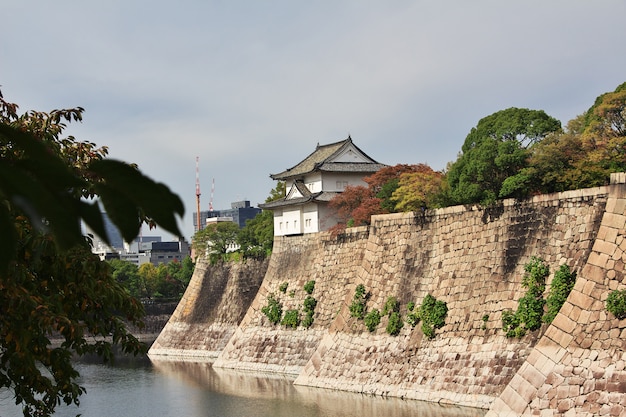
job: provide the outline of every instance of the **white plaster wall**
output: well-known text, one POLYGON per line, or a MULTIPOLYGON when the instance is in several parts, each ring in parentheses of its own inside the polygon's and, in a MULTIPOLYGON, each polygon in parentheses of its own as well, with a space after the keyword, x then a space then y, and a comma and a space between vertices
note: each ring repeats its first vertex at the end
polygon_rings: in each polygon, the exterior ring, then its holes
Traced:
POLYGON ((303 211, 303 233, 315 233, 320 231, 319 219, 318 210, 318 205, 314 203, 311 203, 304 206, 303 211))
POLYGON ((354 186, 362 185, 363 186, 367 186, 367 183, 362 179, 364 174, 356 173, 325 173, 323 178, 323 182, 322 186, 324 191, 334 192, 336 191, 338 192, 343 191, 344 187, 342 185, 343 182, 347 182, 347 185, 354 186))

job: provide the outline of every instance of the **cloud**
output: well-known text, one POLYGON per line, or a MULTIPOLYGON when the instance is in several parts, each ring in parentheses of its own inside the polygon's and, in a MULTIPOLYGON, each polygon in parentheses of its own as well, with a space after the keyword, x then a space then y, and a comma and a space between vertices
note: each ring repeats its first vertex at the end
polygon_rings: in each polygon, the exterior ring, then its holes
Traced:
POLYGON ((191 236, 191 219, 195 206, 195 156, 201 157, 202 207, 208 207, 211 180, 215 178, 214 206, 228 208, 231 201, 248 198, 255 204, 264 200, 274 185, 267 175, 293 165, 310 153, 317 143, 330 143, 351 135, 359 147, 376 159, 387 164, 427 162, 439 170, 455 158, 468 132, 483 117, 511 106, 543 109, 565 123, 591 106, 596 97, 625 81, 626 56, 621 52, 626 33, 621 17, 626 14, 626 3, 615 0, 598 2, 574 1, 408 1, 380 2, 346 1, 293 2, 288 0, 264 2, 114 0, 94 3, 65 0, 54 2, 28 0, 5 5, 4 35, 0 49, 0 81, 6 99, 19 103, 22 110, 85 106, 85 121, 69 130, 79 138, 109 146, 114 157, 138 163, 145 172, 180 193, 187 207, 186 235, 191 236))

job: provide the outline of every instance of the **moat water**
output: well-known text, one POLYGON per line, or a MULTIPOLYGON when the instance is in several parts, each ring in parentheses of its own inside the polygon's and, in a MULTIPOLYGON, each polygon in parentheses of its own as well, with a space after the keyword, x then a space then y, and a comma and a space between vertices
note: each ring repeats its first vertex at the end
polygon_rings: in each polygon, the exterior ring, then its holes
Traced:
MULTIPOLYGON (((293 378, 274 375, 263 375, 213 368, 210 364, 186 362, 152 361, 145 358, 119 358, 113 366, 81 361, 76 364, 81 375, 80 382, 88 391, 81 398, 81 406, 60 406, 54 416, 66 417, 80 415, 84 417, 153 417, 157 416, 194 417, 204 416, 221 417, 404 417, 412 416, 429 417, 475 417, 484 416, 485 410, 436 404, 395 398, 386 398, 293 385, 293 378)), ((0 391, 0 417, 22 417, 21 409, 13 404, 12 395, 6 391, 0 391)))

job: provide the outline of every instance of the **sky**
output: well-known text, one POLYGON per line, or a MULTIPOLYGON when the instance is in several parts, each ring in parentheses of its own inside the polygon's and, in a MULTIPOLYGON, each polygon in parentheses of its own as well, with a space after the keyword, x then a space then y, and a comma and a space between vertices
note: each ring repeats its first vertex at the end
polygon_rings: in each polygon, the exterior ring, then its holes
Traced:
MULTIPOLYGON (((181 196, 187 211, 179 223, 187 240, 193 235, 193 214, 196 209, 196 156, 199 160, 201 210, 207 210, 211 199, 214 209, 228 209, 233 201, 249 200, 254 207, 263 202, 276 183, 268 176, 293 166, 315 150, 316 145, 337 142, 351 136, 355 144, 373 159, 388 165, 425 163, 440 171, 456 158, 467 135, 482 117, 512 107, 542 110, 565 124, 591 107, 596 97, 626 82, 626 0, 432 0, 346 1, 248 0, 116 0, 98 1, 66 0, 3 0, 0 51, 0 84, 5 100, 19 104, 21 111, 84 107, 83 123, 71 123, 65 133, 109 148, 109 157, 139 164, 141 171, 181 196)), ((158 231, 143 231, 148 234, 172 235, 158 231)))

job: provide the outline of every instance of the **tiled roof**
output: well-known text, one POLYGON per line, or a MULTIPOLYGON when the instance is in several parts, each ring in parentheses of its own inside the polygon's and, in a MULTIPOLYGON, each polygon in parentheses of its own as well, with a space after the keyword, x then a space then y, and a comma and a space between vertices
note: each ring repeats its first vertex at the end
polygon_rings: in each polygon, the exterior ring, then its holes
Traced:
POLYGON ((319 193, 310 194, 307 196, 288 199, 284 199, 276 200, 268 203, 260 204, 259 203, 259 207, 263 209, 274 209, 282 207, 294 206, 298 205, 302 205, 309 202, 322 202, 326 203, 339 193, 337 192, 317 192, 319 193))
POLYGON ((332 172, 352 172, 367 173, 371 172, 373 173, 387 166, 386 165, 377 163, 348 163, 342 162, 328 163, 329 162, 321 164, 316 168, 321 171, 332 172))
POLYGON ((289 178, 298 177, 318 170, 348 172, 374 172, 386 165, 379 164, 364 153, 359 149, 360 152, 373 162, 371 164, 365 163, 346 163, 338 162, 332 163, 326 162, 341 151, 348 146, 353 146, 358 149, 352 142, 351 137, 346 138, 348 139, 330 144, 317 146, 316 150, 295 166, 277 174, 269 175, 273 180, 284 180, 289 178))

